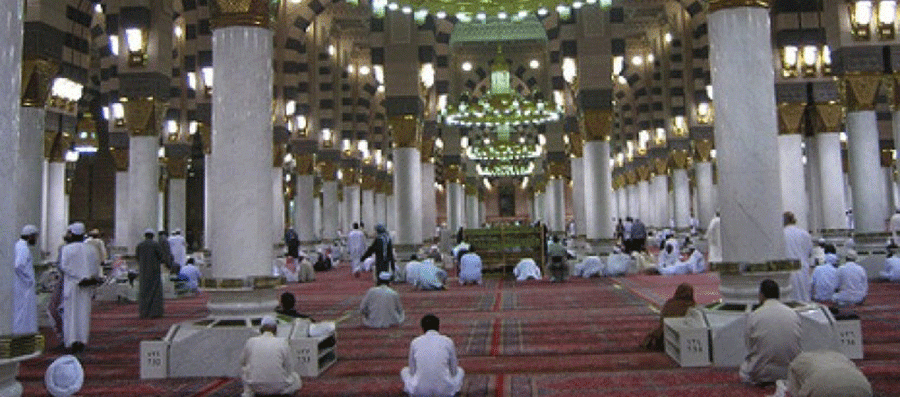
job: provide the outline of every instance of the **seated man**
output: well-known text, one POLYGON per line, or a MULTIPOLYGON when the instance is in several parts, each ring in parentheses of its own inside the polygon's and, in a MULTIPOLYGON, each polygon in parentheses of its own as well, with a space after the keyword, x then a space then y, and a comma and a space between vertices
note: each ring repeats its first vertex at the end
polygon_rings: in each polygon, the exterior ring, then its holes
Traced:
POLYGON ((801 324, 799 315, 792 309, 780 302, 780 290, 778 284, 769 278, 760 283, 759 299, 761 305, 747 316, 746 322, 745 339, 748 353, 739 370, 740 377, 743 382, 755 384, 763 384, 786 378, 789 364, 801 351, 801 324))
POLYGON ((461 389, 464 372, 458 365, 456 351, 454 343, 451 339, 439 333, 439 320, 434 314, 426 314, 420 322, 424 334, 415 338, 410 344, 409 361, 409 366, 402 369, 400 374, 404 384, 404 391, 413 397, 450 397, 456 395, 461 389))
POLYGON ((865 300, 868 290, 868 282, 867 275, 864 269, 856 263, 857 255, 854 250, 849 250, 846 255, 846 260, 844 264, 838 268, 838 288, 832 299, 838 306, 847 306, 861 303, 865 300))
POLYGON ((587 278, 594 276, 602 276, 604 272, 605 267, 600 257, 596 256, 587 256, 582 261, 582 262, 575 265, 573 275, 587 278))
POLYGON ((445 289, 446 280, 448 276, 446 271, 444 269, 437 266, 431 258, 421 262, 418 270, 417 283, 418 288, 422 290, 441 290, 445 289))
POLYGON ((792 397, 833 397, 837 396, 870 397, 874 394, 871 385, 862 372, 858 369, 854 363, 841 353, 832 351, 801 352, 790 364, 787 380, 787 389, 792 397))
POLYGON ((374 266, 376 260, 374 256, 371 256, 362 261, 360 268, 363 271, 367 272, 371 271, 374 266))
POLYGON ((525 258, 520 261, 516 266, 513 271, 514 276, 516 277, 516 281, 525 281, 529 279, 540 280, 542 277, 541 270, 536 264, 534 260, 529 258, 525 258))
POLYGON ((332 269, 333 265, 331 257, 323 251, 320 251, 318 254, 317 260, 313 266, 315 271, 327 271, 332 269))
POLYGON ((660 251, 658 258, 657 269, 660 274, 675 274, 673 269, 677 264, 679 258, 679 254, 675 247, 677 245, 671 239, 666 241, 664 249, 660 251))
POLYGON ((369 289, 363 299, 360 305, 360 312, 362 316, 362 321, 365 326, 373 328, 386 328, 392 326, 401 324, 404 320, 405 316, 401 301, 398 293, 389 287, 392 274, 386 271, 378 274, 377 285, 369 289))
POLYGON ((838 257, 833 253, 826 253, 823 262, 815 267, 812 276, 811 286, 812 300, 816 302, 824 303, 828 303, 832 302, 833 297, 838 285, 838 275, 837 271, 838 257))
POLYGON ((630 256, 624 253, 621 248, 617 246, 614 249, 612 254, 607 257, 607 264, 603 275, 612 277, 625 275, 631 271, 636 265, 635 260, 630 256))
POLYGON ((419 275, 422 263, 418 261, 417 255, 413 254, 410 259, 404 267, 405 278, 406 282, 415 288, 419 288, 419 275))
POLYGON ((273 259, 273 277, 284 277, 287 283, 296 283, 298 280, 298 275, 296 261, 293 257, 287 256, 289 257, 281 257, 273 259))
POLYGON ((894 282, 900 282, 900 259, 897 255, 897 246, 892 244, 888 246, 888 255, 884 265, 884 270, 880 272, 880 278, 887 281, 894 282))
POLYGON ((469 246, 469 252, 461 256, 460 261, 459 280, 460 284, 482 284, 482 268, 483 266, 481 258, 476 252, 475 246, 469 246))
POLYGON ((190 291, 196 292, 199 287, 199 279, 201 278, 201 274, 199 270, 195 264, 194 258, 189 258, 184 266, 182 266, 179 272, 179 277, 185 280, 185 288, 190 291))
POLYGON ((297 312, 295 307, 296 303, 296 298, 293 293, 285 292, 280 295, 280 305, 275 310, 276 313, 287 321, 293 318, 302 318, 314 321, 310 316, 297 312))
POLYGON ((306 282, 315 281, 315 271, 312 263, 309 258, 306 254, 301 252, 296 262, 296 266, 297 282, 306 282))
POLYGON ((677 287, 674 296, 666 301, 660 311, 660 319, 657 327, 648 334, 642 343, 642 346, 650 350, 660 351, 664 351, 664 319, 672 317, 684 317, 689 309, 696 305, 693 294, 693 288, 691 284, 683 283, 677 287))
POLYGON ((286 338, 277 337, 277 320, 269 315, 262 318, 261 327, 261 335, 249 338, 244 346, 240 359, 244 389, 243 397, 249 397, 256 395, 292 395, 301 388, 302 382, 295 369, 296 365, 295 355, 286 338))
POLYGON ((684 262, 687 266, 691 274, 697 274, 702 273, 706 271, 706 262, 703 253, 696 249, 694 245, 687 245, 689 255, 688 259, 684 262))

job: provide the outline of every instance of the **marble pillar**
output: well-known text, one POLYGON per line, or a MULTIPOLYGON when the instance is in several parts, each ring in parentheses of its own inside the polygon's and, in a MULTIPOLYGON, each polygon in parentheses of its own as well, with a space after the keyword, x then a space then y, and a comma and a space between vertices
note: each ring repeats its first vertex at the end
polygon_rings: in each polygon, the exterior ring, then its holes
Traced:
POLYGON ((724 261, 757 263, 784 258, 784 242, 781 217, 782 207, 779 165, 771 158, 778 150, 777 125, 769 9, 760 7, 731 7, 724 5, 708 14, 711 71, 716 110, 714 125, 718 169, 720 177, 719 189, 722 225, 721 230, 724 261))
POLYGON ((665 174, 658 174, 653 177, 653 202, 655 226, 659 228, 667 228, 669 216, 668 213, 668 176, 665 174))
POLYGON ((804 138, 806 149, 806 156, 807 160, 804 169, 804 173, 807 183, 807 195, 809 231, 816 232, 823 228, 822 213, 823 215, 821 195, 820 194, 822 182, 820 178, 821 173, 819 169, 819 151, 817 141, 814 136, 804 138))
POLYGON ((159 140, 158 136, 138 135, 131 135, 129 145, 129 186, 128 190, 129 194, 129 231, 125 246, 131 253, 138 243, 144 239, 144 231, 149 228, 157 228, 159 221, 159 167, 158 162, 159 140))
MULTIPOLYGON (((213 210, 223 215, 212 218, 215 235, 211 245, 214 264, 212 271, 214 278, 244 279, 270 275, 273 256, 271 231, 273 215, 272 161, 273 157, 272 128, 273 73, 272 69, 273 33, 265 27, 253 26, 226 26, 213 30, 213 60, 214 76, 212 128, 212 155, 216 169, 210 182, 216 189, 210 201, 213 210)), ((265 310, 269 302, 264 299, 256 309, 265 310)))
MULTIPOLYGON (((612 180, 609 167, 610 151, 609 141, 602 139, 589 140, 584 143, 583 164, 584 179, 585 227, 586 236, 588 240, 608 239, 613 238, 614 230, 611 221, 612 214, 609 205, 612 180)), ((620 202, 617 210, 620 214, 624 211, 620 202)), ((624 192, 620 188, 617 193, 624 192)), ((573 172, 576 167, 573 164, 573 172)))
MULTIPOLYGON (((21 131, 18 135, 18 156, 16 162, 16 177, 17 211, 16 226, 21 227, 28 224, 40 226, 42 216, 41 212, 42 192, 42 178, 44 154, 44 129, 46 112, 43 107, 28 107, 22 106, 20 112, 20 125, 21 131)), ((44 230, 39 230, 42 235, 44 230)))
POLYGON ((203 246, 205 250, 210 251, 214 232, 212 228, 213 221, 212 219, 214 211, 212 211, 212 196, 214 189, 212 185, 212 177, 215 168, 213 167, 211 154, 207 152, 204 157, 204 177, 203 181, 204 197, 204 221, 203 246))
POLYGON ((691 202, 689 180, 687 170, 683 168, 675 168, 672 173, 674 196, 674 209, 675 227, 680 230, 686 230, 690 228, 690 208, 691 202))
POLYGON ((315 176, 312 174, 298 174, 295 178, 294 213, 294 229, 297 233, 301 244, 306 245, 312 245, 316 240, 315 210, 317 198, 315 192, 315 176))
POLYGON ((778 144, 780 164, 781 180, 780 178, 782 199, 784 211, 793 212, 797 221, 797 226, 803 229, 809 229, 805 174, 802 159, 803 155, 801 146, 802 138, 800 134, 791 133, 778 135, 778 144))
POLYGON ((548 205, 549 216, 548 225, 550 231, 557 232, 566 232, 566 227, 565 186, 566 180, 561 177, 556 177, 549 180, 547 186, 546 197, 548 205))
POLYGON ((386 221, 386 225, 388 230, 392 232, 396 232, 398 226, 397 203, 394 193, 385 195, 386 221))
POLYGON ((431 241, 435 238, 436 222, 436 211, 435 166, 431 161, 422 161, 420 164, 421 173, 422 203, 422 211, 421 215, 422 223, 422 237, 424 241, 431 241))
POLYGON ((885 230, 885 220, 888 216, 886 190, 883 178, 873 177, 881 174, 879 155, 879 139, 876 114, 874 110, 847 111, 846 118, 848 142, 848 159, 855 228, 856 233, 864 233, 881 232, 885 230))
POLYGON ((642 177, 637 186, 639 201, 639 213, 638 217, 648 226, 654 226, 654 219, 651 213, 651 205, 652 199, 650 193, 650 185, 649 180, 642 177))
MULTIPOLYGON (((66 168, 66 163, 60 159, 54 159, 60 161, 50 161, 48 167, 47 224, 46 232, 48 244, 47 248, 49 252, 50 259, 56 261, 58 258, 58 247, 63 244, 63 238, 66 232, 68 221, 66 214, 67 210, 66 194, 65 190, 66 168)), ((155 199, 155 189, 152 197, 155 199)))
POLYGON ((324 179, 322 187, 322 234, 321 239, 327 242, 334 241, 337 237, 337 232, 339 229, 339 216, 338 183, 336 180, 332 180, 324 179))
POLYGON ((396 245, 415 246, 421 245, 423 238, 421 217, 422 213, 422 198, 420 158, 419 148, 414 147, 398 147, 393 150, 395 164, 394 171, 394 195, 396 202, 396 216, 399 223, 397 229, 396 245))
POLYGON ((375 209, 375 194, 373 190, 369 189, 363 189, 361 193, 361 220, 365 227, 364 231, 371 230, 374 228, 376 222, 375 209))
MULTIPOLYGON (((575 236, 586 236, 586 222, 585 218, 586 214, 585 183, 584 161, 583 157, 575 157, 571 159, 572 191, 573 213, 575 228, 575 236)), ((602 201, 592 202, 592 205, 602 206, 602 201)))
POLYGON ((272 241, 273 245, 283 243, 286 225, 285 214, 285 207, 284 184, 283 168, 280 166, 273 166, 270 171, 272 199, 272 223, 271 227, 272 241))
POLYGON ((372 225, 367 225, 370 231, 377 224, 382 224, 387 225, 386 220, 386 214, 387 206, 386 195, 380 191, 376 191, 374 195, 374 199, 375 215, 374 221, 372 225))
POLYGON ((128 193, 129 183, 129 179, 127 167, 128 158, 127 153, 119 153, 120 149, 113 152, 117 169, 115 175, 115 205, 114 214, 115 218, 114 235, 114 246, 127 247, 128 241, 130 234, 130 228, 128 227, 129 217, 129 197, 128 193), (120 161, 120 157, 125 159, 120 161), (124 160, 124 164, 119 162, 124 160), (122 154, 125 156, 116 156, 122 154))
POLYGON ((480 213, 480 204, 478 194, 465 194, 465 202, 464 211, 466 220, 465 223, 468 228, 480 228, 481 224, 480 213))
POLYGON ((695 176, 697 186, 698 210, 697 214, 700 227, 705 230, 714 216, 716 211, 713 202, 714 197, 713 182, 713 166, 712 161, 697 161, 694 166, 695 176))
POLYGON ((168 225, 171 232, 179 228, 183 233, 186 228, 186 178, 169 178, 168 205, 168 225))
POLYGON ((547 220, 545 212, 545 191, 537 191, 534 197, 534 202, 535 210, 537 214, 536 219, 542 221, 540 222, 547 225, 547 220))
MULTIPOLYGON (((20 96, 23 24, 23 2, 19 0, 8 0, 0 3, 0 46, 3 50, 3 55, 0 59, 0 132, 0 185, 7 189, 16 186, 17 156, 19 144, 20 124, 20 96)), ((4 265, 0 267, 0 315, 4 320, 0 322, 0 335, 6 336, 12 333, 11 321, 13 310, 13 281, 15 277, 12 264, 15 258, 14 243, 18 238, 22 227, 14 222, 17 218, 17 195, 7 193, 0 196, 0 218, 7 220, 0 223, 0 258, 4 265)), ((16 380, 19 358, 0 361, 0 396, 21 396, 23 388, 16 380)))
POLYGON ((156 225, 157 230, 166 230, 165 220, 166 206, 166 193, 163 189, 158 192, 157 203, 157 221, 156 225))
POLYGON ((339 228, 344 231, 345 236, 352 228, 352 223, 359 223, 361 219, 361 190, 359 184, 345 184, 343 188, 343 206, 344 222, 339 228))
POLYGON ((639 192, 638 188, 637 183, 632 183, 626 186, 626 190, 627 188, 628 207, 627 215, 633 218, 640 217, 640 201, 639 192))
MULTIPOLYGON (((468 226, 468 221, 465 217, 469 211, 466 212, 464 186, 459 182, 449 182, 447 185, 447 220, 448 228, 452 233, 456 233, 460 227, 464 228, 468 226)), ((470 208, 473 215, 477 214, 477 208, 470 208)))
POLYGON ((628 215, 628 203, 627 186, 620 186, 616 192, 617 194, 618 218, 624 220, 628 215))

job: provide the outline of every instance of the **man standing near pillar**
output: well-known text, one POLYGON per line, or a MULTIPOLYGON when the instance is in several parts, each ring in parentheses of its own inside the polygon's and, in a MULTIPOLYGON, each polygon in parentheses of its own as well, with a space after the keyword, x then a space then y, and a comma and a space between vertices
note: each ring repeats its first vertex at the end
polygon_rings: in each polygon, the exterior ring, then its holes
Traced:
POLYGON ((375 269, 374 274, 377 276, 384 272, 394 273, 395 269, 395 262, 393 252, 393 246, 391 238, 384 225, 378 224, 375 228, 377 236, 366 252, 361 256, 360 261, 364 260, 374 253, 376 256, 375 269))
POLYGON ((351 262, 351 269, 354 276, 358 277, 361 270, 360 265, 362 256, 365 252, 366 248, 365 243, 365 235, 359 228, 359 224, 354 222, 352 226, 354 228, 348 233, 347 240, 347 247, 351 262))
POLYGON ((63 294, 62 298, 63 314, 63 333, 65 347, 76 353, 82 351, 87 343, 90 329, 91 306, 93 295, 93 287, 100 274, 100 262, 96 250, 84 242, 85 232, 85 227, 83 223, 77 222, 70 225, 68 229, 71 242, 63 247, 60 254, 60 269, 63 275, 63 294))
POLYGON ((153 240, 154 233, 152 229, 145 230, 145 240, 137 245, 136 254, 140 266, 139 273, 139 300, 140 318, 154 318, 161 317, 164 311, 163 306, 163 298, 160 265, 166 262, 169 256, 157 242, 153 240))
POLYGON ((811 238, 808 232, 796 226, 796 220, 793 213, 788 211, 783 214, 785 247, 786 255, 787 259, 795 259, 800 261, 801 267, 791 275, 792 295, 792 299, 802 302, 806 302, 810 301, 811 280, 810 277, 810 263, 812 252, 812 243, 811 238))
POLYGON ((37 332, 37 327, 35 285, 35 279, 31 249, 37 243, 38 229, 32 225, 26 225, 22 230, 20 240, 15 243, 15 279, 13 293, 13 306, 14 314, 12 320, 12 334, 32 334, 37 332))

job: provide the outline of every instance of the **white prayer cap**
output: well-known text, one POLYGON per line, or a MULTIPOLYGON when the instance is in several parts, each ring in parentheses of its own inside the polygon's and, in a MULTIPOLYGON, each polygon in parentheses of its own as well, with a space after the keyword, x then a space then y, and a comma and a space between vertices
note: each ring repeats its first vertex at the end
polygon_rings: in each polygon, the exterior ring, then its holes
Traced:
POLYGON ((845 254, 845 258, 850 261, 856 261, 858 257, 857 252, 853 249, 848 249, 845 254))
POLYGON ((83 384, 84 378, 84 374, 83 369, 77 358, 71 355, 65 355, 56 359, 48 368, 45 374, 45 385, 49 393, 55 397, 63 397, 72 396, 80 390, 83 384))
POLYGON ((379 280, 386 281, 390 281, 392 276, 390 272, 386 271, 383 271, 378 274, 378 276, 379 280))
POLYGON ((24 226, 21 233, 21 236, 28 236, 38 234, 38 229, 36 226, 32 225, 28 225, 24 226))
POLYGON ((179 234, 183 231, 179 228, 176 228, 173 233, 175 234, 179 234))
POLYGON ((277 326, 277 322, 275 318, 271 316, 264 316, 261 320, 261 326, 277 326))
POLYGON ((76 235, 84 235, 86 230, 85 225, 81 222, 77 222, 70 224, 68 227, 68 231, 73 234, 76 235))
POLYGON ((146 230, 145 228, 144 234, 150 234, 154 235, 156 234, 154 230, 151 228, 147 228, 146 230))

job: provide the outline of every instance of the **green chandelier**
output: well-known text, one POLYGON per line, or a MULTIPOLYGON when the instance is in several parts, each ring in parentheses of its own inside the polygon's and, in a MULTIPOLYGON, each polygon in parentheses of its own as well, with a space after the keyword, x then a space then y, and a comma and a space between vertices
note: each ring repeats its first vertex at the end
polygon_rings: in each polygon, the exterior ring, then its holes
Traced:
POLYGON ((520 161, 533 159, 541 157, 543 153, 541 146, 536 144, 520 144, 507 141, 497 141, 490 144, 469 146, 466 150, 466 157, 472 160, 480 162, 503 161, 520 161))
POLYGON ((415 13, 416 19, 424 20, 425 16, 431 14, 438 18, 453 16, 462 22, 470 22, 474 20, 484 21, 489 17, 501 20, 511 20, 516 21, 524 19, 534 13, 540 16, 547 15, 551 10, 555 10, 562 16, 566 17, 570 14, 572 9, 578 9, 586 5, 599 4, 603 6, 611 5, 611 0, 523 0, 519 1, 497 0, 456 1, 452 0, 372 0, 373 13, 377 16, 383 16, 386 10, 399 10, 408 14, 415 13))
POLYGON ((534 162, 530 161, 526 163, 520 162, 500 162, 488 164, 476 164, 475 168, 478 175, 482 177, 514 177, 531 175, 534 171, 535 167, 534 162))

